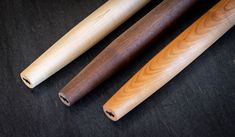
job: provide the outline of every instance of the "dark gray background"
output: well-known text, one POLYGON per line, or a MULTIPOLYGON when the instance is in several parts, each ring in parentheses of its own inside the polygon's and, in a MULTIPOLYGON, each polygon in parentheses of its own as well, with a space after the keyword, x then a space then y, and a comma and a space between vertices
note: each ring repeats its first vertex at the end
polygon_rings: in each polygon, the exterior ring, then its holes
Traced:
POLYGON ((58 91, 89 63, 93 58, 113 40, 161 1, 153 1, 116 30, 80 57, 37 87, 32 92, 20 80, 19 73, 62 36, 69 30, 93 11, 105 2, 105 0, 20 0, 1 0, 0 3, 0 114, 0 137, 87 137, 120 136, 124 137, 139 136, 170 137, 230 137, 235 136, 235 44, 235 34, 234 27, 229 31, 189 66, 152 96, 118 122, 112 122, 105 116, 102 110, 102 105, 135 73, 150 59, 179 34, 217 2, 215 1, 202 1, 185 16, 178 20, 172 28, 163 36, 150 46, 150 48, 120 72, 109 79, 80 101, 71 107, 67 107, 62 104, 57 95, 58 91))

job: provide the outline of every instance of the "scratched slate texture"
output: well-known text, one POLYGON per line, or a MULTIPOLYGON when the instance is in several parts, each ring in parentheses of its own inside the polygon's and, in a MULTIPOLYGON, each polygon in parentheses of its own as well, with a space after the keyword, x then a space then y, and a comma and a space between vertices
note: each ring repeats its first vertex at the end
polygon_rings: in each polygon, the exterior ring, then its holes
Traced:
POLYGON ((118 122, 112 122, 105 116, 102 110, 102 105, 134 74, 150 59, 179 34, 218 1, 211 0, 202 1, 183 17, 176 22, 174 27, 170 28, 165 34, 153 44, 141 55, 120 72, 102 84, 85 97, 70 108, 63 105, 57 95, 58 91, 89 63, 93 58, 113 40, 160 2, 160 0, 153 1, 116 30, 80 57, 34 89, 30 90, 20 80, 19 73, 34 60, 69 30, 98 7, 103 4, 105 0, 0 0, 0 137, 106 137, 130 137, 134 136, 157 137, 231 137, 235 136, 235 31, 234 27, 222 37, 202 55, 189 66, 152 96, 118 122))

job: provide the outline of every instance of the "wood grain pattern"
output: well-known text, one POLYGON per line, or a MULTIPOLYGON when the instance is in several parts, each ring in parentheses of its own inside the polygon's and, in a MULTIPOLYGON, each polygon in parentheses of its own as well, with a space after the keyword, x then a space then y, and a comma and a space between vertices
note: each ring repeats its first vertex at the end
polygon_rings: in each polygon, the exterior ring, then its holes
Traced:
POLYGON ((222 0, 217 4, 210 10, 189 27, 158 54, 153 58, 137 73, 112 97, 107 101, 103 107, 105 114, 111 119, 115 121, 118 120, 142 102, 150 96, 160 88, 174 77, 194 60, 200 55, 235 24, 235 0, 222 0))
POLYGON ((59 96, 63 103, 69 106, 73 104, 87 94, 112 75, 125 66, 138 55, 141 53, 154 41, 178 19, 183 14, 193 5, 196 3, 196 0, 165 0, 156 7, 149 13, 121 35, 115 40, 106 48, 74 78, 59 92, 59 96))
POLYGON ((120 25, 135 13, 151 0, 132 0, 128 1, 124 0, 110 0, 103 5, 94 12, 80 23, 71 30, 44 53, 28 67, 20 74, 23 81, 29 88, 33 88, 52 75, 71 62, 79 56, 85 52, 106 36, 120 25))
POLYGON ((97 87, 87 96, 69 108, 63 105, 57 95, 59 90, 88 63, 123 32, 161 2, 161 0, 153 0, 125 23, 87 52, 41 84, 33 89, 33 94, 22 82, 18 75, 24 68, 51 45, 54 41, 65 33, 78 22, 108 0, 56 0, 14 0, 1 0, 0 9, 0 84, 0 89, 1 93, 0 100, 0 136, 5 137, 118 137, 220 137, 235 137, 234 125, 235 107, 235 53, 235 26, 231 29, 217 41, 196 60, 183 71, 140 105, 117 122, 113 122, 108 119, 103 112, 101 106, 129 79, 149 60, 180 33, 215 4, 219 0, 207 0, 207 2, 200 2, 193 7, 181 18, 177 20, 176 24, 155 42, 151 44, 147 50, 117 73, 97 87))

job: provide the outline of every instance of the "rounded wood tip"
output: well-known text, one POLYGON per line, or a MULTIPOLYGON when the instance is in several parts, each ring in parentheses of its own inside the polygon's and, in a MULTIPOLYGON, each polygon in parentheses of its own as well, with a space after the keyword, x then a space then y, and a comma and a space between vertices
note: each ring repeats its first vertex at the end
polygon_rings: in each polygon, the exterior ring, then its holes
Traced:
POLYGON ((113 121, 118 121, 119 119, 116 115, 112 110, 108 108, 104 105, 103 108, 103 110, 107 117, 113 121))
POLYGON ((29 79, 22 73, 21 72, 20 76, 22 80, 26 86, 32 89, 33 87, 34 89, 34 87, 29 79))
POLYGON ((70 106, 71 106, 71 103, 70 102, 63 93, 59 92, 59 94, 58 94, 60 99, 65 105, 70 106))

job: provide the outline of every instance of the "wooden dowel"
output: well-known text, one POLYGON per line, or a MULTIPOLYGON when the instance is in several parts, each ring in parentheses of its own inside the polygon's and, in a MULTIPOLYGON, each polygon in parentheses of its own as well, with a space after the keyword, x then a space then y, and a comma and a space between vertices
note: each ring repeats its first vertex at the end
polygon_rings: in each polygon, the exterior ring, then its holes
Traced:
POLYGON ((55 73, 78 57, 89 49, 101 40, 119 26, 139 10, 151 0, 108 0, 107 2, 95 11, 80 23, 71 30, 44 53, 20 74, 23 81, 29 88, 33 88, 55 73))
POLYGON ((154 57, 138 72, 125 84, 104 104, 103 109, 106 115, 112 120, 116 121, 118 120, 150 96, 160 88, 174 77, 194 60, 200 55, 235 24, 235 0, 222 0, 189 27, 174 40, 162 50, 154 57))
POLYGON ((88 93, 96 87, 101 83, 107 79, 113 74, 119 70, 147 48, 149 44, 155 40, 168 28, 174 23, 177 18, 178 18, 190 8, 197 0, 165 0, 130 28, 115 40, 107 47, 88 65, 70 82, 59 92, 59 96, 63 103, 69 106, 71 105, 88 93))

